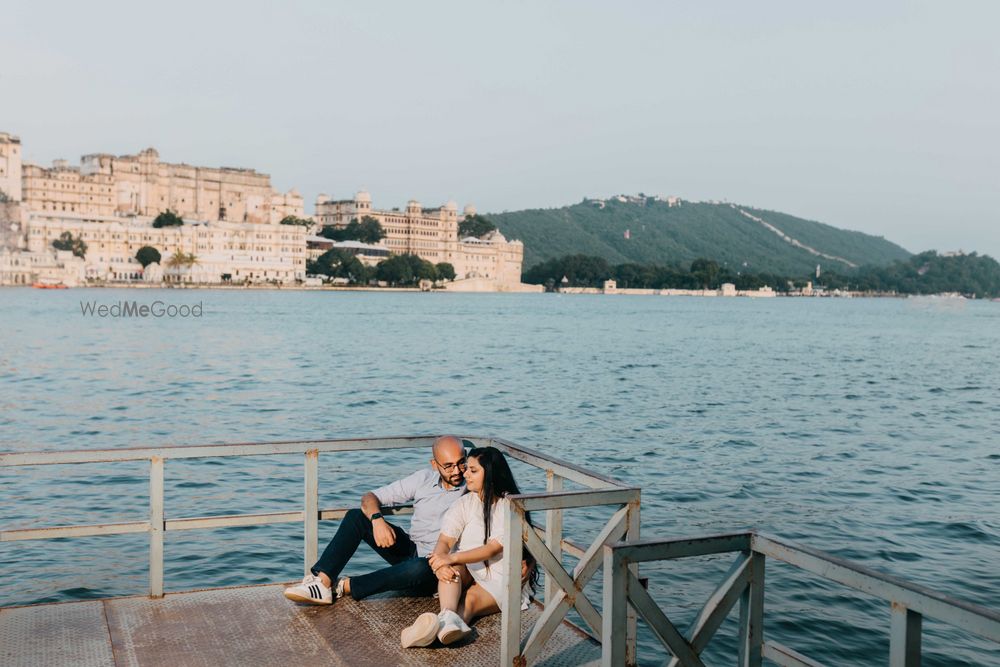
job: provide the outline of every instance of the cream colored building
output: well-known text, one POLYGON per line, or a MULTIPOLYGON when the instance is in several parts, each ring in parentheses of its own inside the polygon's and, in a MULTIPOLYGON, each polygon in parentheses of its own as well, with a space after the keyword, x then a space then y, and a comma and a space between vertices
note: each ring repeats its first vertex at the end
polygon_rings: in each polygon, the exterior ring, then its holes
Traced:
POLYGON ((169 209, 186 219, 276 224, 287 215, 303 216, 303 199, 295 189, 282 194, 272 188, 269 175, 242 168, 212 168, 162 162, 156 149, 148 148, 135 155, 92 154, 83 156, 79 167, 57 159, 50 168, 25 163, 22 168, 21 199, 28 210, 49 213, 73 213, 95 216, 154 216, 169 209))
POLYGON ((0 132, 0 189, 9 200, 16 202, 22 200, 22 167, 21 144, 19 137, 11 135, 5 132, 0 132))
MULTIPOLYGON (((21 223, 16 233, 25 235, 27 248, 41 263, 56 255, 51 244, 66 231, 86 241, 85 278, 107 281, 149 280, 157 271, 143 270, 133 257, 144 244, 156 247, 166 264, 176 252, 197 257, 193 266, 161 266, 165 280, 218 283, 224 274, 234 282, 289 282, 304 279, 308 251, 318 255, 321 243, 307 249, 306 227, 277 224, 286 216, 304 217, 302 197, 295 189, 283 194, 272 189, 269 176, 251 169, 211 168, 163 162, 152 147, 134 155, 91 154, 83 156, 79 166, 58 159, 49 167, 22 163, 20 139, 0 132, 0 187, 18 206, 21 223), (150 222, 164 210, 173 210, 185 220, 184 226, 155 229, 150 222)), ((352 200, 333 200, 323 194, 317 198, 315 220, 321 225, 344 226, 367 215, 377 219, 388 235, 374 250, 367 249, 362 260, 372 264, 383 258, 382 248, 392 254, 412 253, 434 263, 446 262, 454 265, 457 281, 476 280, 495 289, 510 289, 520 284, 524 244, 506 239, 497 231, 482 239, 458 237, 458 222, 476 211, 468 205, 460 216, 454 201, 437 208, 426 208, 411 200, 404 209, 374 209, 368 192, 359 192, 352 200)))
POLYGON ((482 239, 470 237, 461 239, 458 244, 458 251, 454 254, 452 262, 456 272, 457 279, 486 278, 507 286, 520 284, 523 259, 523 244, 520 240, 509 241, 498 231, 494 231, 482 239))
POLYGON ((196 223, 173 227, 153 228, 151 218, 121 218, 62 213, 31 212, 27 228, 27 249, 40 255, 52 251, 52 243, 67 231, 86 242, 85 278, 107 281, 143 281, 145 272, 134 257, 142 246, 152 246, 160 252, 163 275, 169 281, 197 283, 220 283, 228 281, 237 282, 290 284, 305 277, 306 231, 300 226, 225 222, 196 223), (196 261, 189 266, 170 267, 170 258, 178 253, 195 256, 196 261))
POLYGON ((423 208, 418 201, 411 200, 404 209, 374 209, 369 193, 362 191, 357 193, 354 199, 334 200, 323 194, 317 196, 314 218, 320 226, 346 227, 352 220, 368 216, 378 220, 386 233, 383 245, 394 254, 414 254, 435 264, 445 262, 454 265, 457 279, 485 278, 501 284, 519 284, 523 259, 523 244, 519 241, 509 241, 496 231, 483 239, 468 238, 458 239, 458 226, 461 220, 476 213, 475 207, 466 206, 460 218, 455 201, 436 208, 423 208))
POLYGON ((60 284, 70 287, 82 285, 85 279, 85 261, 75 256, 69 251, 57 251, 50 249, 43 252, 31 252, 20 250, 0 249, 0 286, 27 286, 35 283, 60 284))

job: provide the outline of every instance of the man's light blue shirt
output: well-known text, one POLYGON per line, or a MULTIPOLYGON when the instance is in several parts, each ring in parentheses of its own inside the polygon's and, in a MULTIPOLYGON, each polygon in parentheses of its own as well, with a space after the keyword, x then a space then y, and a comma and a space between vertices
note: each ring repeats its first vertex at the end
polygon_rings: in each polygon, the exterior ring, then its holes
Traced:
POLYGON ((439 537, 443 515, 467 491, 463 480, 462 485, 446 490, 441 481, 440 473, 428 467, 373 491, 382 506, 413 503, 413 513, 409 532, 409 536, 416 545, 419 556, 426 556, 432 553, 439 537))

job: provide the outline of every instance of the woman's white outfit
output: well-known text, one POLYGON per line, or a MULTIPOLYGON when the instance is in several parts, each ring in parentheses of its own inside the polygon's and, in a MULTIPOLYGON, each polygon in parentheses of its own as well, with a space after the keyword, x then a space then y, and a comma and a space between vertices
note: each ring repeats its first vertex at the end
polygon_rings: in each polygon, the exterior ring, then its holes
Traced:
MULTIPOLYGON (((467 493, 459 500, 455 502, 442 518, 441 533, 457 540, 456 551, 464 551, 481 547, 486 543, 483 504, 477 493, 467 493)), ((505 604, 507 582, 503 572, 505 568, 503 561, 505 554, 501 553, 487 561, 465 564, 475 582, 492 595, 502 612, 505 604)), ((491 513, 490 540, 503 544, 507 514, 511 511, 509 501, 504 497, 495 502, 491 513)), ((521 610, 528 609, 530 587, 526 583, 521 589, 521 610)))

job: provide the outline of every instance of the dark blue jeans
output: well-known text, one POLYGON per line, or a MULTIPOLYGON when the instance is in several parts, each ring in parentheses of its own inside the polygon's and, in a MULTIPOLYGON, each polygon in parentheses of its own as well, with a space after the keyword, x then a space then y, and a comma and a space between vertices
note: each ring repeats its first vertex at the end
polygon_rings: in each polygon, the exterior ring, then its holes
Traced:
POLYGON ((389 563, 389 567, 368 574, 350 577, 351 596, 355 601, 383 591, 405 591, 413 595, 431 595, 437 588, 437 580, 425 557, 418 557, 416 546, 407 533, 397 526, 389 524, 396 536, 395 544, 387 548, 377 546, 374 539, 372 524, 360 509, 352 509, 347 512, 334 536, 315 565, 311 569, 313 573, 324 572, 334 583, 360 544, 364 542, 389 563))

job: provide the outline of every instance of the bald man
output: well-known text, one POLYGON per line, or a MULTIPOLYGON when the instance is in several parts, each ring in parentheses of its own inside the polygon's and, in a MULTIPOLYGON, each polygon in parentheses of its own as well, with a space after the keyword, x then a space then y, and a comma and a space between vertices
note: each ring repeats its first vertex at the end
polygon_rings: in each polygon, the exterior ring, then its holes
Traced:
POLYGON ((427 556, 432 553, 439 537, 442 516, 465 492, 466 451, 461 440, 453 436, 441 436, 433 444, 430 466, 388 485, 367 493, 361 498, 361 508, 348 510, 335 535, 302 583, 285 589, 284 596, 293 601, 314 604, 330 604, 336 599, 348 594, 356 601, 376 593, 393 590, 403 590, 415 595, 432 595, 437 589, 437 578, 428 564, 427 556), (348 578, 339 575, 362 541, 388 562, 391 566, 365 575, 348 578), (409 534, 383 517, 382 506, 407 504, 413 502, 413 512, 409 534))

